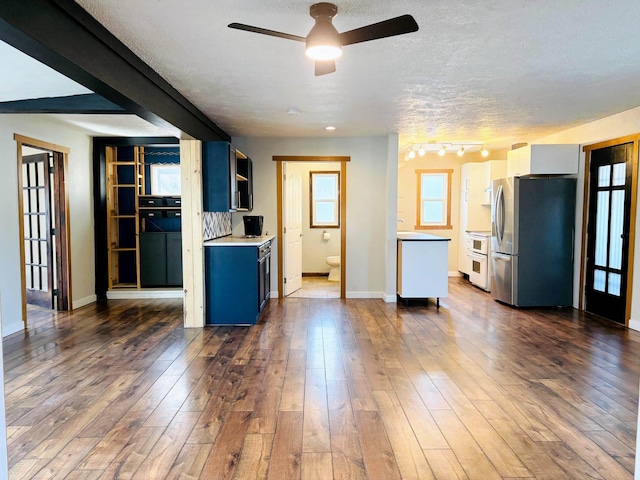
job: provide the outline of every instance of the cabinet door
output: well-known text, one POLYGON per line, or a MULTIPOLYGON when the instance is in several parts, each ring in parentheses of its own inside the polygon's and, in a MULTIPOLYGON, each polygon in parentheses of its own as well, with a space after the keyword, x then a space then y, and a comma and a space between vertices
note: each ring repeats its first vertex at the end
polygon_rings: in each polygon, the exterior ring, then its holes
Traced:
POLYGON ((203 210, 209 212, 226 212, 235 210, 237 208, 236 183, 236 175, 235 154, 229 142, 216 141, 214 142, 203 142, 202 151, 203 155, 202 160, 203 190, 203 210), (236 198, 233 203, 231 198, 236 198))
POLYGON ((181 286, 183 281, 182 256, 182 247, 181 232, 169 232, 165 234, 166 236, 166 284, 170 286, 181 286))
POLYGON ((246 325, 256 323, 259 315, 258 268, 258 247, 240 246, 217 247, 205 247, 205 297, 206 305, 205 316, 207 324, 246 325))
POLYGON ((251 211, 253 208, 253 192, 252 169, 252 160, 248 158, 237 157, 237 164, 238 174, 237 178, 238 198, 238 210, 247 211, 251 211))
POLYGON ((141 259, 140 264, 141 287, 166 286, 166 234, 162 232, 142 232, 140 235, 140 253, 141 259))

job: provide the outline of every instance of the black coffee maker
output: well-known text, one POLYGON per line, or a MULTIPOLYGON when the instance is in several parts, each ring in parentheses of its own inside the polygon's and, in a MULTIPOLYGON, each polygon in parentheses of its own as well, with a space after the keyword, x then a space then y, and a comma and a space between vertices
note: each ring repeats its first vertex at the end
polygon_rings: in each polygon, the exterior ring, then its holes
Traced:
POLYGON ((252 215, 243 215, 245 237, 258 237, 262 236, 263 222, 263 216, 259 215, 254 216, 252 215))

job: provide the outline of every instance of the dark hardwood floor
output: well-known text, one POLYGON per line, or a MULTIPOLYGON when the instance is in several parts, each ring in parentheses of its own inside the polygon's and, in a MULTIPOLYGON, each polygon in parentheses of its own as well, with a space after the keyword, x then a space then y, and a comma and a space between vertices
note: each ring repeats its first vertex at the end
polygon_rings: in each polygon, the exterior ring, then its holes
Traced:
POLYGON ((405 307, 376 300, 298 299, 272 300, 268 313, 257 327, 183 329, 181 300, 110 301, 107 306, 92 305, 69 314, 32 310, 30 331, 4 339, 10 479, 298 479, 414 479, 633 479, 640 356, 640 334, 570 309, 517 310, 499 304, 460 278, 450 281, 450 295, 437 311, 433 302, 405 307))

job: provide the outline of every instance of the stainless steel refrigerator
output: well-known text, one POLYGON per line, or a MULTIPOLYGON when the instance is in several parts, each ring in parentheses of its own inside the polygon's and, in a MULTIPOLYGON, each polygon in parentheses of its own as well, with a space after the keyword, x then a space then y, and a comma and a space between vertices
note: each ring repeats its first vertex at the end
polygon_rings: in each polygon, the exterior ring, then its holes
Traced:
POLYGON ((506 304, 523 307, 544 306, 572 306, 576 180, 572 178, 552 177, 511 177, 493 181, 492 209, 491 265, 492 269, 491 292, 493 298, 506 304))

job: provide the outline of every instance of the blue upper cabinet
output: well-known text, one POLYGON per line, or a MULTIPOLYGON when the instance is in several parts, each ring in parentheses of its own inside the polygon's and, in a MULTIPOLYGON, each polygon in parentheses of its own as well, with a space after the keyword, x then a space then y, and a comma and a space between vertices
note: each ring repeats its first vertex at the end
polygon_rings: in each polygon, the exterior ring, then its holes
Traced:
POLYGON ((203 161, 202 165, 203 183, 203 210, 209 212, 250 211, 253 207, 252 172, 251 160, 242 154, 236 151, 230 143, 221 141, 213 141, 211 142, 203 142, 203 161))
POLYGON ((221 212, 236 211, 238 204, 236 173, 236 161, 235 152, 230 143, 221 141, 214 141, 210 142, 203 142, 203 161, 202 165, 203 183, 203 207, 204 211, 213 212, 221 212))

